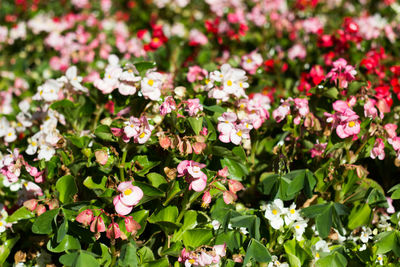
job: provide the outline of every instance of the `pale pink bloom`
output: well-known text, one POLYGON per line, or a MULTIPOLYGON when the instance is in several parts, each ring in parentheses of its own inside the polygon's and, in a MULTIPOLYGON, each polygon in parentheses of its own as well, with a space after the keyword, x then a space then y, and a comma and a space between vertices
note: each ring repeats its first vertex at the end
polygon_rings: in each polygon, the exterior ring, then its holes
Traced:
POLYGON ((376 101, 377 100, 372 99, 368 99, 364 105, 364 115, 365 117, 369 117, 373 119, 377 117, 378 115, 378 111, 376 107, 375 109, 376 101))
POLYGON ((196 65, 189 67, 189 69, 187 75, 187 80, 192 83, 196 81, 197 80, 203 80, 208 74, 207 70, 203 69, 200 67, 196 65))
POLYGON ((226 204, 230 204, 237 200, 237 198, 236 194, 233 193, 229 191, 224 191, 223 195, 223 199, 226 204))
POLYGON ((297 109, 299 113, 302 117, 305 117, 309 112, 308 100, 307 99, 299 98, 295 98, 294 100, 295 106, 297 109))
POLYGON ((213 257, 207 253, 203 251, 202 251, 199 256, 197 260, 199 265, 202 266, 208 266, 212 264, 213 262, 213 257))
POLYGON ((384 125, 384 128, 388 134, 389 138, 391 138, 396 137, 397 133, 396 132, 398 126, 395 124, 389 124, 391 123, 384 125))
POLYGON ((212 198, 211 199, 211 195, 209 191, 205 191, 207 192, 204 192, 202 199, 202 206, 204 207, 208 206, 211 202, 212 198))
POLYGON ((241 65, 243 69, 250 73, 251 74, 255 74, 258 68, 262 65, 263 61, 262 55, 256 52, 258 51, 254 51, 250 53, 243 56, 242 57, 241 65))
POLYGON ((386 210, 387 213, 391 214, 395 213, 395 209, 393 205, 393 199, 389 197, 386 197, 387 201, 389 207, 386 210))
POLYGON ((225 167, 217 172, 218 176, 225 178, 229 175, 228 167, 226 165, 225 167))
POLYGON ((327 143, 319 143, 317 139, 317 144, 315 144, 313 148, 310 150, 311 154, 312 159, 313 158, 316 157, 320 157, 324 152, 327 146, 327 143))
POLYGON ((392 146, 395 151, 399 151, 400 149, 400 137, 394 136, 396 137, 390 138, 388 139, 388 143, 392 145, 392 146))
POLYGON ((35 195, 36 196, 43 196, 43 194, 42 190, 39 186, 34 183, 30 181, 28 181, 28 182, 24 184, 25 188, 29 194, 30 193, 31 193, 35 195))
POLYGON ((121 232, 118 224, 116 223, 111 223, 108 228, 106 232, 106 236, 110 239, 117 239, 121 237, 121 232))
POLYGON ((235 193, 244 189, 244 187, 240 182, 236 180, 230 179, 228 182, 229 187, 229 191, 235 194, 235 193))
POLYGON ((284 101, 278 108, 273 111, 272 115, 273 117, 278 123, 285 119, 286 117, 290 112, 290 104, 286 101, 284 101))
POLYGON ((141 229, 141 225, 132 218, 132 216, 127 216, 124 221, 127 232, 136 233, 137 230, 141 229))
POLYGON ((23 205, 25 207, 31 211, 34 211, 36 208, 38 204, 38 201, 35 199, 32 199, 25 201, 23 205))
POLYGON ((355 80, 355 76, 357 72, 353 66, 349 65, 347 65, 347 61, 345 59, 341 58, 333 62, 333 67, 329 73, 327 74, 326 78, 330 78, 332 82, 337 83, 337 80, 339 80, 339 86, 342 88, 347 88, 348 86, 348 82, 355 80))
POLYGON ((169 97, 166 97, 163 103, 160 107, 160 114, 164 116, 165 115, 170 113, 174 110, 176 110, 176 104, 172 96, 167 96, 169 97))
POLYGON ((353 138, 356 138, 357 135, 360 131, 360 121, 358 120, 353 120, 346 122, 347 121, 342 122, 337 126, 336 131, 337 135, 341 138, 343 139, 349 137, 349 136, 353 136, 353 138))
POLYGON ((178 173, 178 177, 180 177, 184 176, 186 180, 189 184, 189 190, 193 189, 195 191, 199 192, 204 190, 207 184, 207 176, 200 170, 206 166, 205 164, 198 163, 194 161, 185 160, 181 162, 180 162, 177 168, 178 173))
POLYGON ((139 187, 135 186, 133 186, 131 181, 125 181, 127 182, 122 182, 119 184, 117 189, 121 192, 120 197, 121 202, 125 205, 130 206, 132 206, 137 205, 142 198, 143 196, 143 192, 139 187))
POLYGON ((317 34, 323 27, 323 26, 320 20, 316 17, 312 17, 303 21, 303 27, 305 31, 305 32, 310 33, 317 34))
POLYGON ((196 29, 191 29, 189 33, 189 45, 191 46, 204 45, 208 43, 208 39, 207 38, 203 33, 196 29))
POLYGON ((288 51, 288 58, 292 60, 296 59, 296 58, 300 59, 304 59, 305 58, 307 53, 305 47, 301 44, 295 44, 295 45, 291 47, 288 51))
POLYGON ((189 116, 194 116, 199 112, 203 110, 203 106, 200 104, 200 100, 197 98, 193 99, 189 99, 186 101, 187 105, 185 110, 189 113, 189 116))
POLYGON ((124 127, 124 134, 125 132, 124 141, 128 142, 130 138, 133 138, 135 143, 143 144, 147 142, 150 137, 154 127, 153 125, 149 124, 147 118, 143 116, 139 119, 132 116, 128 122, 124 122, 127 126, 124 127))
POLYGON ((94 216, 92 211, 93 210, 87 209, 78 214, 77 218, 76 216, 76 221, 81 223, 86 226, 90 225, 90 224, 94 218, 94 216))
POLYGON ((383 140, 381 138, 377 138, 375 142, 374 146, 370 153, 370 157, 373 159, 375 159, 377 156, 379 160, 383 160, 385 158, 385 154, 384 147, 385 146, 383 140))
POLYGON ((118 194, 117 196, 115 196, 113 200, 113 204, 117 213, 121 215, 126 215, 130 213, 132 211, 133 207, 134 206, 128 206, 122 203, 120 194, 119 196, 118 194))

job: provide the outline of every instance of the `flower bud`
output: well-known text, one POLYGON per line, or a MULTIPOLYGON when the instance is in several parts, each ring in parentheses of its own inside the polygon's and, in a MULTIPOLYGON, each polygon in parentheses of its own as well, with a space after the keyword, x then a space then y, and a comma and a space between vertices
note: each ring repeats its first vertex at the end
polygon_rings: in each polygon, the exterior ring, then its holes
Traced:
POLYGON ((109 239, 116 239, 120 238, 121 234, 121 232, 118 224, 117 223, 113 223, 111 224, 110 224, 107 230, 106 235, 109 239))
POLYGON ((107 163, 108 159, 108 153, 106 151, 102 150, 98 150, 96 151, 95 152, 96 162, 97 162, 101 165, 105 165, 107 163))
POLYGON ((87 226, 92 222, 93 218, 93 214, 92 210, 88 209, 83 211, 76 217, 76 221, 80 222, 81 223, 86 226, 87 226))
POLYGON ((206 207, 210 204, 212 199, 211 196, 210 192, 208 191, 206 191, 203 195, 202 199, 203 203, 202 201, 202 207, 206 207))
POLYGON ((25 201, 23 205, 25 207, 31 211, 34 211, 36 209, 38 202, 36 199, 31 199, 26 201, 25 201))
POLYGON ((229 187, 229 191, 232 191, 230 192, 235 193, 239 191, 244 189, 244 187, 239 181, 231 179, 231 180, 228 181, 229 187))
POLYGON ((95 232, 104 232, 106 229, 105 224, 103 220, 100 216, 96 216, 98 217, 95 217, 90 227, 90 231, 95 232))
POLYGON ((36 210, 35 210, 38 216, 39 216, 45 212, 46 212, 46 208, 43 204, 39 204, 38 206, 37 204, 36 210))
POLYGON ((137 231, 137 230, 141 229, 141 225, 132 218, 132 216, 130 216, 125 218, 125 226, 127 231, 133 233, 131 234, 135 234, 137 231))
POLYGON ((226 204, 230 204, 234 202, 237 198, 236 194, 233 193, 229 191, 225 191, 223 194, 223 199, 226 204))
POLYGON ((49 210, 52 210, 59 207, 59 203, 57 199, 52 199, 47 203, 49 207, 49 210))

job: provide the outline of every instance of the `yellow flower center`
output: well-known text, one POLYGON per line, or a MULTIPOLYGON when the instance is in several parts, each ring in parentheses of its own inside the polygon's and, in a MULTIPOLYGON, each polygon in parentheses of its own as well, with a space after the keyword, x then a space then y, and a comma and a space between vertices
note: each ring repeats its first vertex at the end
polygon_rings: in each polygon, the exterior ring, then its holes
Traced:
POLYGON ((320 255, 317 251, 316 256, 316 258, 320 258, 320 255))
POLYGON ((278 213, 276 209, 273 209, 272 212, 274 215, 278 215, 276 214, 278 213))
POLYGON ((228 80, 227 83, 228 86, 232 86, 232 84, 233 84, 231 80, 228 80))
POLYGON ((73 80, 77 80, 77 77, 74 77, 73 80))
POLYGON ((205 82, 207 84, 211 81, 208 79, 206 79, 205 82))
POLYGON ((296 229, 300 229, 300 226, 298 225, 295 226, 296 229))
POLYGON ((157 37, 155 37, 154 39, 153 37, 153 42, 157 43, 161 40, 157 37))
POLYGON ((237 133, 237 134, 240 138, 242 135, 242 131, 239 130, 237 133))
POLYGON ((8 136, 12 136, 12 132, 10 132, 9 131, 8 136))
POLYGON ((134 71, 131 69, 129 69, 128 72, 131 73, 134 71))
POLYGON ((247 60, 247 63, 251 63, 252 61, 249 57, 247 60))
POLYGON ((155 81, 151 79, 149 80, 148 81, 148 85, 153 86, 154 82, 155 81))
POLYGON ((0 227, 3 226, 3 222, 0 221, 0 227))
POLYGON ((124 194, 128 196, 129 195, 132 193, 132 190, 128 188, 128 190, 127 188, 124 192, 124 194))
POLYGON ((37 146, 37 143, 34 141, 32 141, 31 145, 33 146, 37 146))
POLYGON ((239 84, 240 87, 243 87, 243 83, 241 81, 239 84))
POLYGON ((295 214, 295 210, 293 209, 291 209, 290 212, 291 214, 295 214))
POLYGON ((195 261, 194 259, 190 259, 189 262, 190 263, 192 264, 196 262, 195 261))
POLYGON ((111 79, 111 75, 109 73, 108 78, 111 79))
POLYGON ((139 138, 144 138, 145 137, 145 133, 144 132, 140 134, 139 138))
POLYGON ((39 92, 40 96, 43 94, 43 90, 42 90, 39 92))
POLYGON ((381 261, 382 259, 383 258, 379 256, 377 259, 379 260, 377 261, 381 261))
POLYGON ((348 123, 349 128, 350 127, 354 127, 355 126, 355 122, 353 121, 352 121, 348 123))

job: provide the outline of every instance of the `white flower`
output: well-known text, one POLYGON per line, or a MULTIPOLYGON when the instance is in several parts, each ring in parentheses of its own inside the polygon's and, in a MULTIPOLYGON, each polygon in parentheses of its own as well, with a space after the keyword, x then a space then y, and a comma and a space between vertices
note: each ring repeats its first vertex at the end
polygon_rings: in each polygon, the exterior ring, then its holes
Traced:
POLYGON ((305 220, 301 221, 299 221, 294 223, 293 226, 294 231, 295 229, 295 236, 297 241, 301 241, 303 239, 302 235, 303 235, 307 226, 307 221, 305 220))
POLYGON ((367 247, 366 244, 363 244, 359 249, 359 251, 365 251, 367 247))
POLYGON ((321 252, 330 252, 330 250, 326 241, 325 240, 322 240, 318 241, 315 245, 315 250, 321 252))
POLYGON ((0 218, 0 233, 3 233, 6 229, 6 224, 7 224, 4 219, 3 217, 1 220, 0 218))
POLYGON ((14 128, 9 128, 6 132, 5 136, 4 137, 4 141, 8 143, 14 142, 17 138, 16 132, 14 128))
POLYGON ((361 232, 360 239, 363 243, 368 243, 369 240, 372 239, 371 233, 372 235, 372 230, 370 228, 362 227, 363 231, 361 232))
POLYGON ((47 161, 49 161, 55 153, 55 149, 48 145, 44 144, 42 145, 41 145, 39 149, 38 158, 39 160, 44 159, 47 161))
POLYGON ((211 223, 213 227, 214 230, 218 230, 220 226, 221 225, 219 221, 215 220, 214 219, 211 223))
POLYGON ((279 261, 277 256, 273 255, 271 257, 271 262, 269 262, 268 267, 289 267, 289 264, 285 262, 281 262, 279 261))
POLYGON ((39 86, 37 90, 38 91, 33 97, 34 100, 43 100, 49 102, 56 101, 59 97, 59 92, 62 86, 62 84, 54 79, 51 79, 46 81, 43 85, 39 86))
POLYGON ((25 152, 29 155, 33 155, 37 152, 38 146, 38 141, 34 139, 28 139, 28 142, 29 144, 25 152))
POLYGON ((278 199, 275 199, 273 203, 267 205, 267 210, 266 208, 265 216, 270 222, 271 226, 275 229, 279 229, 284 225, 284 221, 281 216, 283 214, 287 211, 284 207, 282 200, 278 199))
POLYGON ((383 265, 383 255, 382 254, 378 254, 376 259, 376 263, 377 262, 381 265, 383 265))
POLYGON ((296 204, 294 203, 293 202, 285 214, 284 218, 285 220, 286 225, 290 225, 292 223, 297 220, 297 221, 301 221, 302 219, 298 211, 297 209, 296 211, 296 204))
POLYGON ((88 92, 88 89, 81 85, 82 79, 82 77, 77 75, 77 68, 76 66, 72 66, 68 68, 65 75, 58 79, 58 81, 68 84, 76 91, 88 92))
POLYGON ((161 73, 155 72, 149 72, 146 76, 141 82, 141 91, 143 96, 147 99, 149 99, 155 101, 159 100, 160 96, 161 96, 162 78, 163 78, 161 73))
POLYGON ((246 227, 240 227, 240 232, 245 235, 246 235, 250 232, 248 232, 246 227))

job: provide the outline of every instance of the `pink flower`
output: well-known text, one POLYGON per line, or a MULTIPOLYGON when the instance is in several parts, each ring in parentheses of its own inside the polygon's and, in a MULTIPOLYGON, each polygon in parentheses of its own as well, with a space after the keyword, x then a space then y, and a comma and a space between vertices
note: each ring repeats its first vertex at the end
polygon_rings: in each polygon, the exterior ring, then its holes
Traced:
POLYGON ((391 197, 386 197, 387 201, 389 207, 386 210, 387 213, 391 214, 395 213, 395 209, 392 203, 393 203, 393 199, 389 198, 391 197))
POLYGON ((203 80, 208 74, 207 70, 203 69, 200 67, 196 65, 197 66, 193 66, 189 67, 189 69, 187 75, 187 80, 192 83, 196 81, 197 80, 203 80))
POLYGON ((117 189, 122 193, 115 197, 114 196, 113 202, 116 212, 121 215, 126 215, 126 214, 130 213, 133 208, 133 206, 137 205, 139 203, 143 196, 143 192, 139 187, 135 186, 133 186, 131 181, 125 181, 127 182, 122 182, 119 184, 117 189))
POLYGON ((312 158, 316 157, 320 157, 324 152, 327 146, 327 143, 318 143, 318 139, 317 141, 317 145, 316 143, 313 148, 309 151, 311 152, 311 156, 312 158))
POLYGON ((183 160, 177 167, 178 175, 180 177, 185 176, 186 181, 190 184, 189 186, 189 190, 193 189, 195 191, 199 192, 204 190, 207 184, 207 176, 200 170, 205 167, 205 165, 194 161, 183 160))
POLYGON ((132 218, 132 216, 127 216, 124 221, 127 232, 131 232, 133 234, 137 232, 137 230, 141 229, 141 225, 132 218))
POLYGON ((229 189, 229 191, 235 194, 237 194, 235 193, 244 189, 244 187, 239 181, 231 179, 231 180, 228 181, 229 189))
POLYGON ((398 126, 395 124, 386 124, 384 127, 384 128, 388 134, 389 136, 389 138, 393 138, 396 137, 397 133, 396 132, 398 126))
POLYGON ((307 53, 306 49, 305 48, 302 44, 295 44, 295 45, 291 47, 288 51, 288 58, 292 60, 296 59, 296 58, 300 59, 304 59, 306 57, 307 53))
POLYGON ((187 105, 186 109, 184 110, 188 111, 189 115, 190 116, 194 116, 199 112, 203 110, 203 106, 200 104, 200 100, 196 98, 194 99, 189 99, 186 101, 187 105))
POLYGON ((106 229, 105 224, 103 220, 100 216, 95 216, 93 220, 90 227, 90 231, 93 232, 98 232, 98 233, 106 231, 106 229))
POLYGON ((160 107, 160 114, 163 116, 172 112, 172 110, 176 110, 176 104, 173 98, 174 97, 169 96, 167 97, 166 97, 164 102, 163 103, 160 107))
POLYGON ((23 206, 27 208, 31 211, 34 211, 36 208, 38 204, 38 201, 35 199, 31 199, 26 201, 23 203, 23 206))
POLYGON ((86 226, 90 225, 90 224, 94 218, 94 216, 92 210, 88 209, 87 209, 83 211, 76 217, 76 221, 81 223, 86 226))
POLYGON ((373 119, 377 117, 378 116, 378 112, 376 107, 375 109, 376 101, 377 100, 372 99, 368 99, 364 105, 364 115, 365 117, 369 117, 373 119))
POLYGON ((143 144, 147 142, 150 137, 152 132, 154 128, 154 126, 150 124, 145 116, 143 116, 139 119, 132 116, 131 116, 129 121, 125 123, 124 132, 126 137, 124 141, 128 142, 130 138, 134 137, 133 138, 135 143, 143 144))
POLYGON ((342 88, 347 88, 348 86, 348 82, 355 80, 355 76, 357 72, 353 66, 349 65, 347 65, 347 61, 345 59, 341 58, 333 62, 333 67, 329 73, 327 74, 326 78, 330 78, 330 80, 336 84, 338 79, 339 81, 339 86, 342 88))
POLYGON ((212 199, 211 195, 209 191, 205 191, 207 192, 204 192, 202 199, 202 207, 206 207, 210 204, 212 199))
POLYGON ((117 223, 113 223, 111 224, 110 224, 106 232, 106 236, 110 239, 116 239, 120 238, 121 234, 121 232, 118 224, 117 223))
POLYGON ((39 216, 44 213, 46 212, 46 208, 43 204, 39 204, 38 206, 37 204, 36 210, 35 210, 38 216, 39 216))
POLYGON ((217 172, 218 176, 225 178, 229 175, 228 167, 226 165, 225 167, 217 172))
POLYGON ((192 46, 204 45, 208 43, 208 39, 207 38, 203 33, 196 29, 192 29, 189 34, 189 45, 192 46))
POLYGON ((233 193, 229 191, 224 191, 223 195, 223 199, 226 204, 230 204, 234 202, 237 198, 236 194, 233 193))
POLYGON ((249 54, 242 56, 242 60, 241 64, 242 68, 251 74, 255 74, 258 68, 262 65, 263 61, 262 55, 256 52, 258 51, 254 51, 249 54))
POLYGON ((337 126, 336 131, 337 135, 341 138, 343 139, 349 137, 349 136, 353 136, 353 138, 356 138, 357 135, 360 131, 360 121, 358 120, 353 120, 346 122, 347 121, 342 122, 337 126))
POLYGON ((284 101, 278 108, 273 111, 272 115, 273 117, 278 123, 285 119, 286 117, 290 112, 290 105, 288 101, 284 101))
POLYGON ((375 142, 374 146, 370 153, 370 157, 373 159, 375 159, 377 156, 379 160, 383 160, 385 158, 384 143, 382 139, 381 138, 377 138, 375 142))

